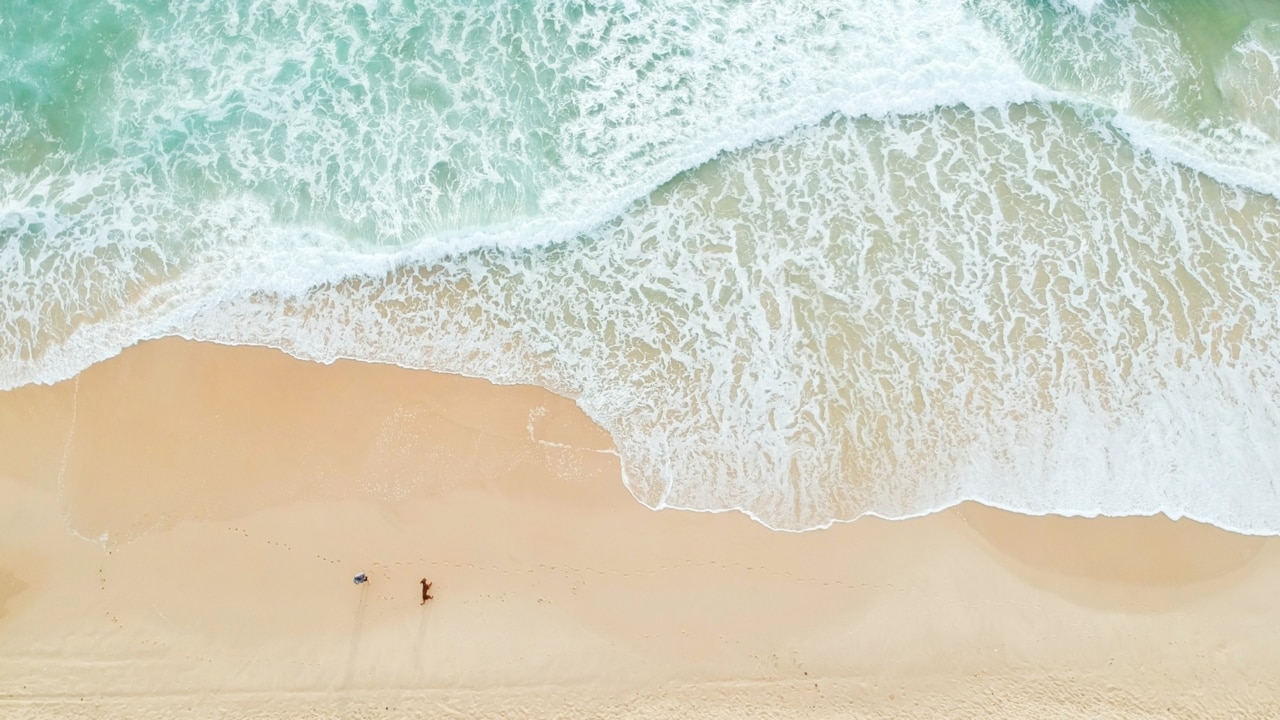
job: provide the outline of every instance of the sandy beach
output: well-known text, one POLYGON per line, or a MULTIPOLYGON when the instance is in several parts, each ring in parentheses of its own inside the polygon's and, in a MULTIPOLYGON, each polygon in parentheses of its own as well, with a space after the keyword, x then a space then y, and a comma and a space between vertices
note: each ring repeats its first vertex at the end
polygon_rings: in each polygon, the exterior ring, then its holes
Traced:
POLYGON ((866 519, 803 535, 770 531, 741 515, 648 510, 627 493, 610 438, 568 400, 533 387, 496 387, 484 381, 352 362, 316 366, 269 349, 219 346, 169 339, 143 343, 56 386, 31 386, 0 394, 0 716, 8 718, 477 718, 1271 718, 1280 712, 1280 542, 1165 518, 1092 519, 1020 516, 971 504, 907 522, 866 519), (418 580, 431 579, 435 599, 420 606, 418 580))

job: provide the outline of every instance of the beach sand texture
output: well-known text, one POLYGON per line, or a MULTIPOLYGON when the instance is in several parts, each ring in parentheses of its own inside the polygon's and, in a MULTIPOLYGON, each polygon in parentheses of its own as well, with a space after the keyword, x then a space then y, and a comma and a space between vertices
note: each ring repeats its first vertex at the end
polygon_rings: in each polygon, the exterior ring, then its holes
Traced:
POLYGON ((29 386, 0 394, 0 716, 8 718, 297 718, 301 717, 732 718, 755 717, 946 718, 1266 718, 1280 715, 1280 542, 1164 518, 1035 518, 969 505, 903 522, 871 518, 799 535, 770 531, 741 515, 648 510, 626 493, 610 438, 567 400, 539 389, 348 361, 321 367, 272 350, 164 340, 143 343, 56 386, 29 386), (418 579, 432 579, 434 600, 420 607, 418 579))

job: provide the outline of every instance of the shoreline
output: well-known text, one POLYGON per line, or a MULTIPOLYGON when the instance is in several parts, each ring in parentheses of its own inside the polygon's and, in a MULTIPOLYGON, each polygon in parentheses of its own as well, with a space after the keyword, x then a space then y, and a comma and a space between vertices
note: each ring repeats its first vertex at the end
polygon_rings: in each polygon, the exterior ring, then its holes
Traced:
MULTIPOLYGON (((979 497, 965 497, 945 505, 900 516, 892 516, 870 511, 853 518, 828 520, 825 524, 802 529, 773 526, 742 507, 711 509, 667 505, 652 508, 632 493, 636 502, 655 512, 664 510, 710 514, 740 514, 772 532, 793 533, 819 532, 840 525, 871 519, 893 522, 912 520, 940 513, 953 512, 967 506, 980 506, 995 511, 1025 517, 1099 519, 1162 518, 1175 522, 1185 521, 1214 528, 1235 535, 1263 538, 1280 537, 1280 531, 1271 532, 1265 531, 1255 532, 1186 513, 1171 514, 1165 510, 1145 513, 1113 515, 1100 510, 1088 511, 1048 511, 1040 512, 1000 505, 979 497)), ((140 341, 94 364, 111 363, 122 354, 131 352, 138 345, 149 346, 154 343, 177 343, 231 349, 241 348, 278 353, 308 366, 327 366, 345 364, 391 368, 397 371, 458 378, 465 381, 475 381, 492 390, 535 387, 524 384, 501 384, 476 375, 425 370, 389 361, 372 361, 343 356, 317 360, 300 357, 279 346, 266 344, 243 344, 218 340, 196 339, 180 335, 167 336, 140 341)), ((83 372, 55 381, 38 381, 16 388, 0 389, 0 397, 26 388, 60 386, 75 383, 83 372)), ((595 426, 595 421, 588 416, 585 421, 595 426)), ((548 390, 558 398, 567 399, 548 390)))
POLYGON ((164 339, 140 344, 64 383, 0 392, 0 688, 0 708, 29 717, 293 717, 308 711, 366 716, 733 717, 752 707, 780 717, 1023 717, 1030 706, 1045 717, 1244 717, 1280 715, 1280 607, 1280 541, 1165 517, 1095 518, 1019 515, 971 503, 906 521, 866 518, 804 533, 771 531, 741 513, 650 510, 625 491, 610 438, 570 401, 536 388, 346 361, 320 366, 269 349, 164 339), (419 606, 417 579, 433 579, 435 600, 419 606), (369 572, 368 586, 350 583, 356 572, 369 572))

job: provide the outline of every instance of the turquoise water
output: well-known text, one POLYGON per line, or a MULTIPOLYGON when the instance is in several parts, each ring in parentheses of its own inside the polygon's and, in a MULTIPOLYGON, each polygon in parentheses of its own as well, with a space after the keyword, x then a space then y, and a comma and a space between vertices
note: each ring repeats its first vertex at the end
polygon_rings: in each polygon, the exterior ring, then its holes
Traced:
POLYGON ((970 498, 1026 512, 1187 515, 1245 532, 1279 533, 1280 365, 1280 7, 1267 2, 671 3, 404 2, 3 2, 0 14, 0 388, 60 380, 145 338, 169 335, 281 347, 305 359, 349 357, 542 385, 571 396, 616 438, 631 492, 649 506, 744 510, 773 528, 804 529, 868 514, 911 516, 970 498))

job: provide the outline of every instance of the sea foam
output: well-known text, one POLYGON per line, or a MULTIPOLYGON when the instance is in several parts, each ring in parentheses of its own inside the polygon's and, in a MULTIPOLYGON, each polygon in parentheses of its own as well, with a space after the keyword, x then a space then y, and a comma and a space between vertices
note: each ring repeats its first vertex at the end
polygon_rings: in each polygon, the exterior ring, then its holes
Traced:
POLYGON ((774 528, 803 529, 868 514, 910 516, 970 498, 1032 512, 1188 515, 1247 532, 1272 532, 1278 501, 1271 484, 1277 423, 1275 249, 1268 240, 1280 227, 1276 199, 1225 186, 1133 148, 1099 116, 1032 105, 980 112, 954 111, 883 121, 838 119, 729 156, 665 185, 603 230, 574 241, 515 253, 489 248, 452 261, 403 267, 384 278, 352 278, 289 300, 260 295, 196 317, 187 326, 192 336, 224 342, 263 342, 316 360, 356 357, 546 386, 571 396, 615 436, 633 494, 652 507, 743 510, 774 528))
POLYGON ((656 4, 513 3, 499 11, 441 6, 176 2, 163 16, 104 4, 93 11, 104 26, 137 30, 111 36, 113 62, 75 68, 95 90, 63 125, 51 119, 68 97, 38 59, 77 42, 75 26, 42 26, 33 52, 17 54, 5 87, 44 87, 49 104, 0 102, 0 387, 61 380, 141 339, 167 335, 272 346, 315 361, 349 357, 545 386, 570 396, 615 436, 630 490, 647 506, 743 511, 775 529, 807 529, 868 514, 902 518, 970 499, 1028 512, 1186 515, 1246 532, 1275 533, 1278 412, 1277 203, 1273 25, 1248 21, 1218 55, 1192 53, 1177 19, 1113 2, 1079 8, 989 0, 974 3, 656 4), (1222 89, 1218 106, 1194 89, 1207 77, 1222 89))

